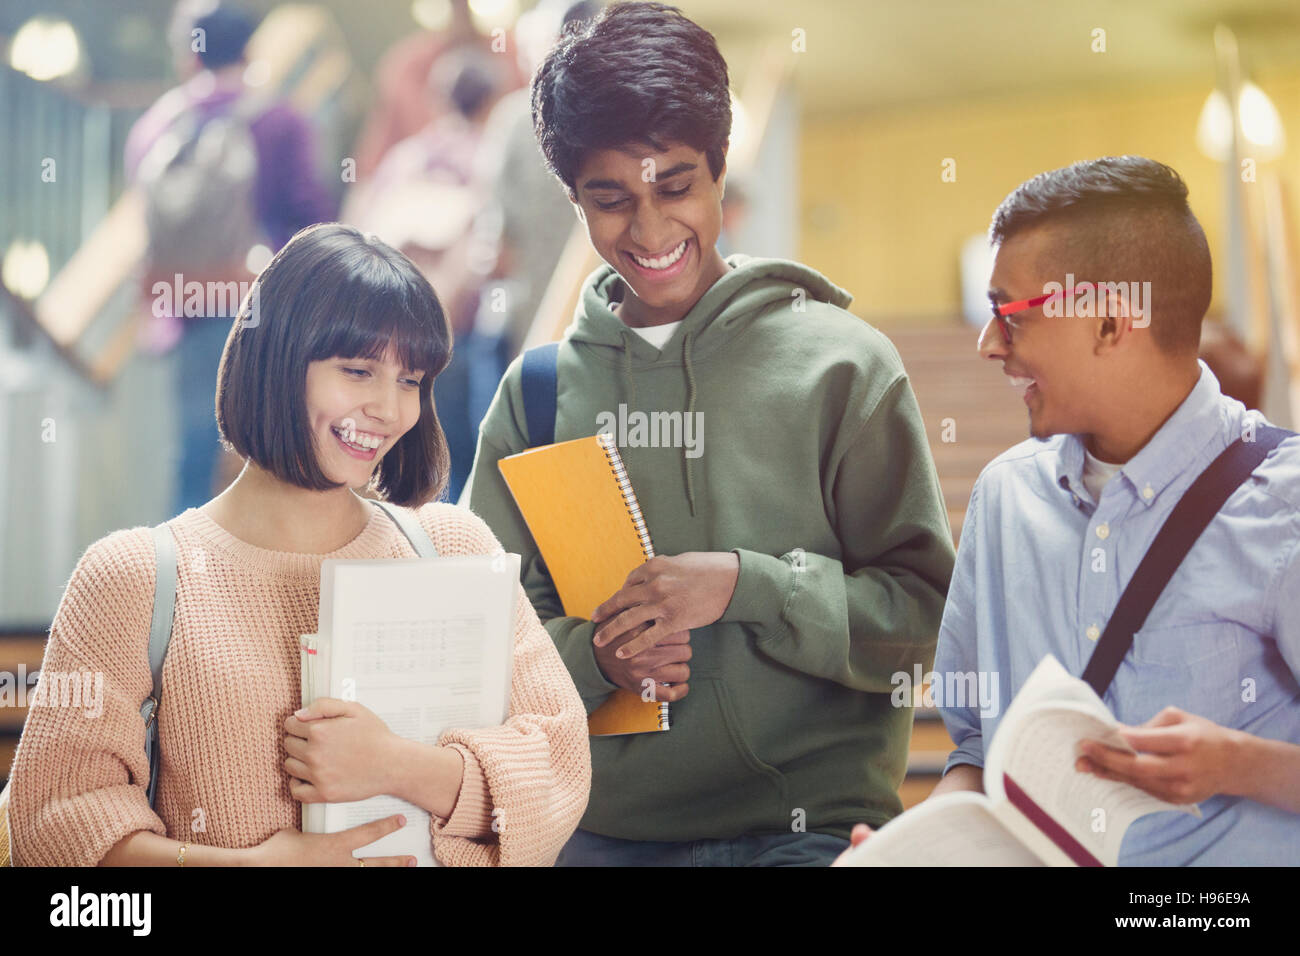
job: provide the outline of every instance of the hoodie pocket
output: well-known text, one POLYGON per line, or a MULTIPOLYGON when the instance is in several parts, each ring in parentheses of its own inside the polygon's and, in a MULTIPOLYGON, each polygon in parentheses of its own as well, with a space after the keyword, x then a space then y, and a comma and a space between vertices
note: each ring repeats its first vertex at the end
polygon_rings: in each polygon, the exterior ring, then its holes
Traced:
POLYGON ((714 679, 695 679, 692 691, 699 690, 710 692, 717 706, 716 727, 719 734, 725 734, 731 749, 751 774, 761 779, 768 787, 772 796, 774 812, 783 820, 789 813, 787 790, 784 775, 774 767, 759 759, 749 742, 742 725, 738 718, 727 687, 722 681, 714 679))

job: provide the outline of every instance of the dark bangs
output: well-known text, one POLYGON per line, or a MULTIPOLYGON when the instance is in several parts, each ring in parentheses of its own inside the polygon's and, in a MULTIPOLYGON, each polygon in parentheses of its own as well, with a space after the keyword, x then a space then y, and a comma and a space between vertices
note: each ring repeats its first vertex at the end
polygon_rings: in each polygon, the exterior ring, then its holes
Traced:
POLYGON ((319 263, 306 279, 312 285, 340 278, 324 293, 316 318, 305 330, 305 349, 308 362, 341 357, 380 360, 391 344, 406 370, 427 373, 429 381, 443 370, 450 359, 450 345, 440 304, 430 284, 405 256, 374 239, 366 250, 340 249, 319 263), (334 257, 351 261, 331 262, 334 257))

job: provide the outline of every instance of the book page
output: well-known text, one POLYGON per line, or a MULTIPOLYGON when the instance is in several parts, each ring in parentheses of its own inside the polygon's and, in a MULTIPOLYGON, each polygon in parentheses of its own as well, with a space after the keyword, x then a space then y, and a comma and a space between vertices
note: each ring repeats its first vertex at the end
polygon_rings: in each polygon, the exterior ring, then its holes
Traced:
MULTIPOLYGON (((433 746, 446 730, 497 726, 508 718, 515 596, 517 592, 518 560, 516 555, 370 561, 325 561, 322 569, 321 618, 317 660, 316 688, 328 688, 328 696, 360 702, 380 717, 395 734, 433 746)), ((363 801, 323 805, 311 818, 317 832, 335 832, 399 812, 407 815, 406 827, 354 852, 358 856, 414 855, 422 866, 437 865, 432 853, 429 812, 393 796, 376 796, 363 801)))
POLYGON ((998 819, 991 810, 991 802, 982 794, 971 792, 955 792, 926 800, 891 821, 850 852, 842 864, 846 866, 1040 866, 1044 863, 1019 841, 998 819))
POLYGON ((1054 823, 1087 854, 1106 865, 1117 865, 1123 835, 1134 820, 1148 813, 1173 810, 1199 816, 1196 806, 1170 804, 1126 783, 1106 780, 1075 769, 1082 739, 1096 740, 1130 753, 1135 752, 1117 732, 1118 723, 1086 682, 1070 677, 1050 654, 1040 663, 1008 709, 989 748, 985 774, 986 791, 999 816, 1044 858, 1053 863, 1081 862, 1043 832, 1054 823), (1032 818, 1039 812, 1051 819, 1045 823, 1032 818), (1003 803, 1018 804, 1012 813, 1003 803), (1020 820, 1033 829, 1016 825, 1020 820))

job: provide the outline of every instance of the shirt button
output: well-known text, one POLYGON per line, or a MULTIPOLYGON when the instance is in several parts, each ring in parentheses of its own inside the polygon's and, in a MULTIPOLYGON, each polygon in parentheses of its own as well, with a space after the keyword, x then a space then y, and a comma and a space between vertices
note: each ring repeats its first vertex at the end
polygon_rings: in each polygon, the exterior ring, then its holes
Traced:
POLYGON ((1101 523, 1096 529, 1096 536, 1101 539, 1106 539, 1109 534, 1108 523, 1101 523))
POLYGON ((1098 640, 1101 632, 1098 626, 1094 624, 1089 626, 1087 629, 1086 634, 1089 640, 1094 641, 1098 640))
POLYGON ((1150 500, 1154 495, 1154 491, 1149 484, 1144 487, 1142 491, 1142 495, 1144 499, 1150 500))

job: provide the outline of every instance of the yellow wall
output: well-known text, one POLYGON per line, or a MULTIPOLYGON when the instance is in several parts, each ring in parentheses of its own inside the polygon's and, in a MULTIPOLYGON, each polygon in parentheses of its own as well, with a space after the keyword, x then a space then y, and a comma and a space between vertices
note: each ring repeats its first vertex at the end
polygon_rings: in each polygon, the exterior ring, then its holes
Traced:
MULTIPOLYGON (((1037 173, 1083 159, 1127 153, 1147 156, 1173 166, 1188 183, 1190 204, 1204 227, 1217 265, 1222 258, 1223 178, 1219 166, 1199 152, 1195 144, 1196 123, 1209 90, 1208 82, 1140 91, 1057 97, 1027 95, 995 101, 952 103, 868 115, 805 118, 802 133, 800 258, 855 295, 852 311, 876 323, 946 321, 960 310, 958 258, 962 244, 972 234, 986 231, 995 206, 1019 183, 1037 173), (956 182, 941 182, 941 164, 946 156, 956 159, 956 182)), ((1295 192, 1300 187, 1300 72, 1256 80, 1277 106, 1290 137, 1286 154, 1275 164, 1295 192)), ((1222 285, 1216 271, 1215 308, 1222 285)))

